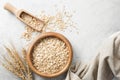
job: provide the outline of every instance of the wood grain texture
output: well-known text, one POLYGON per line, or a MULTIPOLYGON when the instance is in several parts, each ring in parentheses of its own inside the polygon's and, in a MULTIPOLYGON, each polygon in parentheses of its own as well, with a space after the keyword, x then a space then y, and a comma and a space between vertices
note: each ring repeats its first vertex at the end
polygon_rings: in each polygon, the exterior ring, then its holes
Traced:
POLYGON ((30 67, 34 72, 41 76, 49 78, 54 77, 56 77, 66 72, 70 66, 70 65, 72 61, 73 54, 72 49, 72 47, 68 39, 66 38, 61 34, 53 32, 45 32, 47 33, 40 34, 31 44, 28 50, 27 56, 27 60, 30 67), (64 70, 62 70, 57 73, 51 74, 47 75, 49 74, 44 74, 40 72, 36 69, 35 68, 32 63, 32 54, 34 46, 35 44, 36 46, 37 41, 42 39, 47 37, 54 37, 58 38, 64 42, 65 42, 65 43, 67 46, 69 50, 69 57, 68 61, 66 65, 63 69, 64 70))
POLYGON ((34 16, 28 12, 23 9, 19 9, 19 10, 11 4, 10 3, 6 3, 4 6, 4 10, 5 9, 9 11, 15 15, 18 19, 30 27, 36 30, 41 32, 42 29, 38 29, 34 26, 29 23, 28 23, 23 19, 21 17, 22 14, 24 13, 30 16, 38 21, 39 21, 40 25, 44 26, 44 22, 38 18, 34 16))

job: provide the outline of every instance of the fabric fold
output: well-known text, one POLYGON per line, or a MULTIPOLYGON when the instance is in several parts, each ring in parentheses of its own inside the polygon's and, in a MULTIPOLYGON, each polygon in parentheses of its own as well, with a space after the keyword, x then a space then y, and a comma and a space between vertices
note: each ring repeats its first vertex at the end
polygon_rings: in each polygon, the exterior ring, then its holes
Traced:
POLYGON ((103 43, 100 47, 97 52, 97 56, 90 62, 88 64, 80 63, 78 65, 78 63, 70 67, 70 69, 69 69, 66 77, 65 80, 112 80, 114 76, 115 78, 116 76, 116 79, 120 80, 120 32, 118 32, 116 33, 111 36, 106 40, 103 43))

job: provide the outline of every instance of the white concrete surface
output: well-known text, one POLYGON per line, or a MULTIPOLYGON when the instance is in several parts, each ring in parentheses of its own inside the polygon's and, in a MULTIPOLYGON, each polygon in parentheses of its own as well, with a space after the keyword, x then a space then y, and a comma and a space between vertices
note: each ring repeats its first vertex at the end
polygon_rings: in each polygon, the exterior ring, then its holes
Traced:
MULTIPOLYGON (((11 41, 18 47, 18 50, 22 45, 24 48, 25 42, 25 41, 20 38, 22 33, 24 30, 24 28, 25 24, 24 24, 17 19, 16 18, 16 17, 7 11, 3 9, 3 5, 7 2, 9 2, 15 6, 19 9, 22 8, 30 12, 35 15, 39 14, 40 11, 45 10, 49 13, 54 13, 55 11, 53 8, 53 6, 57 4, 60 7, 64 5, 65 5, 71 10, 76 11, 76 12, 73 16, 73 20, 79 25, 77 26, 79 29, 79 34, 75 33, 75 31, 71 32, 60 32, 63 34, 69 39, 73 47, 74 55, 74 57, 73 62, 78 61, 89 62, 96 54, 96 50, 102 42, 103 41, 112 34, 120 30, 120 0, 0 0, 0 45, 6 44, 6 42, 11 41)), ((7 72, 0 64, 0 80, 17 80, 17 78, 12 74, 7 72)), ((42 78, 36 75, 35 76, 35 80, 61 80, 62 77, 60 77, 52 79, 48 79, 42 78)), ((1 46, 0 49, 0 53, 2 53, 3 52, 1 46)))

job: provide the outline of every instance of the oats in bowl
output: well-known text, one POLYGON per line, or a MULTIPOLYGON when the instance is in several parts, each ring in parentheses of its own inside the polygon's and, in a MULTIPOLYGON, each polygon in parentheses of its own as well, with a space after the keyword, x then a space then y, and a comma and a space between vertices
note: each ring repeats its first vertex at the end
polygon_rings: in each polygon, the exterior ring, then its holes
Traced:
POLYGON ((73 54, 72 53, 72 47, 70 43, 67 38, 66 38, 61 34, 53 32, 47 32, 43 33, 36 38, 30 45, 28 50, 27 59, 29 65, 32 70, 39 75, 45 77, 50 78, 58 76, 66 72, 70 66, 70 65, 72 61, 73 54))
POLYGON ((49 74, 56 73, 63 69, 64 67, 67 63, 69 56, 69 52, 68 48, 65 43, 61 40, 57 38, 53 37, 48 37, 46 38, 45 38, 39 41, 37 45, 34 47, 33 54, 33 66, 39 71, 43 73, 49 74))

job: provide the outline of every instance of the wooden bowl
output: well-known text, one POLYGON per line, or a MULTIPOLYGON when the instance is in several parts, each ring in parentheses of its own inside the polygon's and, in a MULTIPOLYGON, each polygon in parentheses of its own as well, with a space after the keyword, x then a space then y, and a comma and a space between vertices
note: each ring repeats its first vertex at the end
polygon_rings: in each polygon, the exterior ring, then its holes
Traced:
POLYGON ((28 64, 33 72, 34 72, 39 75, 43 77, 52 78, 52 77, 56 77, 66 72, 68 69, 72 61, 73 54, 72 51, 72 47, 70 43, 67 38, 66 38, 62 35, 58 33, 50 32, 45 32, 47 33, 43 33, 38 36, 32 43, 29 47, 28 49, 27 58, 28 64), (50 74, 41 73, 41 72, 36 69, 33 65, 32 60, 32 54, 34 47, 38 40, 40 40, 44 38, 46 38, 47 37, 55 37, 61 40, 65 43, 68 48, 69 52, 69 58, 67 63, 65 67, 60 71, 56 73, 50 74))

